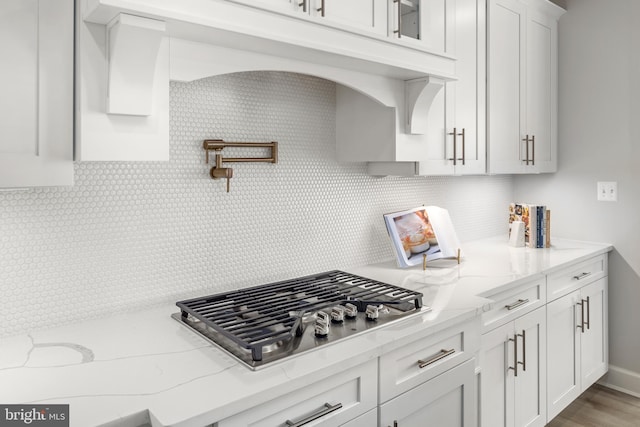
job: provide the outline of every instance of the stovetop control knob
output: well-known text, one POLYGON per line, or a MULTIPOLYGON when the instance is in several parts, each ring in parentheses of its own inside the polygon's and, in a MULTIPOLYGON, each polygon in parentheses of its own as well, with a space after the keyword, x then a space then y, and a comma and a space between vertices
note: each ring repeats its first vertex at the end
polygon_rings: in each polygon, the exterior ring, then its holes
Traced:
POLYGON ((314 328, 316 337, 325 337, 328 335, 330 326, 329 327, 330 319, 328 314, 322 311, 318 311, 316 314, 315 326, 314 328))
POLYGON ((365 313, 368 320, 377 320, 379 317, 379 306, 369 305, 367 305, 365 313))
POLYGON ((331 313, 331 321, 335 323, 340 323, 344 321, 345 317, 345 307, 344 307, 340 305, 332 308, 331 313))
POLYGON ((354 305, 350 303, 346 303, 344 307, 345 309, 345 313, 346 317, 351 319, 356 318, 358 311, 357 307, 354 305))

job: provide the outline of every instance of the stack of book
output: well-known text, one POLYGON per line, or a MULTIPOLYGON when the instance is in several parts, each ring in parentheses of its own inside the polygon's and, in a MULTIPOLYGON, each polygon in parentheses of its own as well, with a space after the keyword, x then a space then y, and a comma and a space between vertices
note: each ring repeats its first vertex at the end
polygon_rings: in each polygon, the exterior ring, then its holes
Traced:
POLYGON ((514 221, 522 221, 525 225, 525 245, 532 248, 547 248, 551 247, 550 230, 550 210, 543 205, 536 205, 521 203, 511 203, 509 207, 509 229, 511 232, 511 223, 514 221))

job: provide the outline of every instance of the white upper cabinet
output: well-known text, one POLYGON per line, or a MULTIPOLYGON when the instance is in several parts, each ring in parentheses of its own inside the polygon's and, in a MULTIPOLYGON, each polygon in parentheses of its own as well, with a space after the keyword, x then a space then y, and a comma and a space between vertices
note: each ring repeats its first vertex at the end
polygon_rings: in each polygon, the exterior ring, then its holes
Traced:
POLYGON ((387 0, 302 0, 300 1, 308 3, 307 7, 313 15, 318 16, 346 28, 351 27, 360 31, 370 32, 384 36, 387 34, 388 21, 387 18, 387 0))
POLYGON ((0 4, 0 53, 4 62, 0 69, 0 159, 0 187, 6 188, 21 187, 73 185, 73 23, 74 9, 73 0, 3 0, 0 4))
MULTIPOLYGON (((422 138, 422 144, 416 148, 416 156, 422 160, 418 162, 391 163, 387 162, 369 163, 369 172, 375 175, 447 175, 482 174, 486 172, 486 143, 485 139, 486 107, 486 28, 485 24, 486 4, 484 0, 456 0, 455 5, 455 14, 447 14, 455 16, 455 25, 449 25, 456 30, 449 39, 450 51, 456 51, 456 80, 443 83, 443 89, 436 93, 430 107, 421 113, 425 124, 424 128, 414 133, 424 133, 413 138, 422 138)), ((449 0, 448 4, 455 4, 449 0)))
POLYGON ((456 1, 452 0, 389 0, 391 9, 389 14, 390 22, 389 26, 390 30, 389 35, 396 38, 398 42, 444 54, 452 54, 453 45, 451 35, 453 34, 456 21, 456 1))
POLYGON ((388 13, 387 0, 231 0, 233 1, 273 11, 300 17, 311 17, 319 19, 322 24, 334 24, 341 27, 354 29, 358 31, 363 31, 386 36, 388 22, 387 17, 388 13))
POLYGON ((486 48, 485 39, 485 0, 458 0, 456 4, 455 49, 457 59, 456 66, 457 80, 446 83, 443 92, 438 95, 429 112, 427 123, 428 145, 425 151, 427 160, 418 163, 418 175, 443 175, 482 174, 486 172, 485 107, 486 70, 485 63, 486 48))
POLYGON ((442 53, 449 53, 447 31, 451 31, 452 16, 450 13, 456 3, 452 0, 256 0, 231 0, 233 1, 285 14, 301 17, 309 17, 315 21, 327 25, 334 25, 339 28, 378 35, 417 48, 442 53))
POLYGON ((488 92, 488 119, 489 173, 533 173, 556 172, 557 165, 557 21, 565 10, 545 0, 490 0, 488 22, 489 27, 488 92))

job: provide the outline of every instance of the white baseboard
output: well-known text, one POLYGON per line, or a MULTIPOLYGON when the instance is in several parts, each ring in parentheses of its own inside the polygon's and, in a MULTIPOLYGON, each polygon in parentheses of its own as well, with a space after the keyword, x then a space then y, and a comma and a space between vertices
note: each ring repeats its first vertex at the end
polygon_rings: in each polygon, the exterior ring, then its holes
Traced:
POLYGON ((640 397, 640 373, 635 372, 614 366, 610 365, 608 373, 597 382, 602 385, 613 389, 636 397, 640 397))

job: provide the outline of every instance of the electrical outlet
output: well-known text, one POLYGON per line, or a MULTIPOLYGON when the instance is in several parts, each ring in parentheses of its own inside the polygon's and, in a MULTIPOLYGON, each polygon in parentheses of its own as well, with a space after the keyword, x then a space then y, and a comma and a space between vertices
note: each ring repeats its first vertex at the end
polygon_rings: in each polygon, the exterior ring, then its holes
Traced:
POLYGON ((617 202, 617 182, 597 182, 597 201, 604 201, 617 202))

